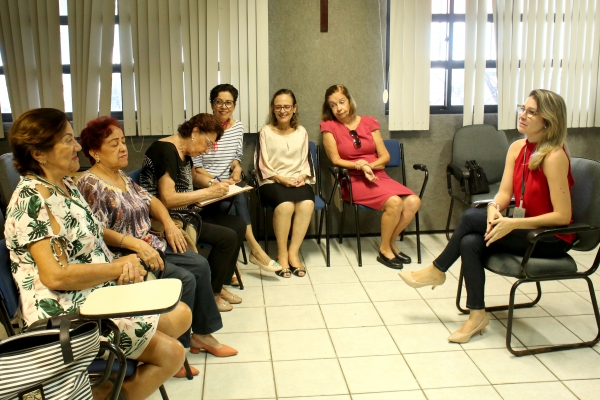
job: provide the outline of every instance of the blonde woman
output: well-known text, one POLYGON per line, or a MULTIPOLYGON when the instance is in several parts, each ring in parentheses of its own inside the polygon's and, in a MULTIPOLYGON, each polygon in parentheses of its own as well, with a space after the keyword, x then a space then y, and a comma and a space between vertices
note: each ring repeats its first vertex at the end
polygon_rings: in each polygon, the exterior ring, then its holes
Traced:
MULTIPOLYGON (((429 266, 417 272, 401 271, 400 276, 411 287, 438 286, 445 282, 445 273, 460 256, 467 292, 467 307, 470 311, 470 317, 463 326, 448 338, 450 342, 467 343, 474 334, 482 331, 489 323, 485 308, 484 296, 485 274, 482 259, 492 252, 506 252, 523 256, 529 244, 526 238, 529 230, 541 227, 566 225, 572 222, 571 187, 574 183, 571 171, 569 158, 564 148, 564 144, 567 133, 566 124, 566 107, 562 97, 548 90, 538 89, 532 91, 524 104, 518 106, 518 130, 526 137, 513 143, 509 149, 500 188, 493 202, 489 203, 487 209, 469 209, 463 214, 451 239, 441 255, 429 266), (501 211, 507 208, 513 195, 517 206, 512 217, 503 217, 501 211)), ((564 234, 541 239, 537 244, 532 255, 536 257, 551 258, 562 257, 571 247, 576 238, 576 234, 564 234)))

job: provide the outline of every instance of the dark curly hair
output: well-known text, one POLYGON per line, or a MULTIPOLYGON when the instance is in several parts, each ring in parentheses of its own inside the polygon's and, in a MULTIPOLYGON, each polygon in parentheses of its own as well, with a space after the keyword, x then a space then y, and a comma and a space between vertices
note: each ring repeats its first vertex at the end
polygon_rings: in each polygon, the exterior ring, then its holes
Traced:
POLYGON ((96 162, 95 158, 90 153, 90 151, 99 150, 107 137, 111 135, 112 131, 111 127, 121 128, 120 124, 115 118, 108 116, 102 116, 88 122, 85 128, 81 131, 80 142, 84 154, 90 161, 93 166, 96 162))
POLYGON ((32 172, 40 175, 44 175, 42 169, 38 161, 33 158, 33 151, 47 152, 52 150, 55 145, 61 138, 69 122, 67 116, 63 111, 52 108, 37 108, 25 112, 16 119, 11 128, 9 135, 9 141, 13 155, 13 164, 16 170, 22 175, 32 172))
POLYGON ((215 99, 217 98, 219 93, 224 92, 229 92, 232 96, 235 104, 235 102, 237 102, 238 95, 238 91, 233 85, 226 83, 224 84, 220 84, 214 87, 210 92, 210 103, 212 104, 215 99))
POLYGON ((201 113, 194 116, 190 119, 179 126, 177 130, 181 137, 186 139, 190 137, 194 128, 198 128, 201 133, 211 133, 213 132, 217 134, 216 142, 222 137, 224 130, 221 124, 218 119, 214 115, 205 113, 201 113))

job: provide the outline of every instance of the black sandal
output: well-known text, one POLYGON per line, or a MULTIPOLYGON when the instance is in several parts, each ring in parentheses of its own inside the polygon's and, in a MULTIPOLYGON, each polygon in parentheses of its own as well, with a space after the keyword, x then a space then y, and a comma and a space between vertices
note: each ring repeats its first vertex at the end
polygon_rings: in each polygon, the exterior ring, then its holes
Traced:
POLYGON ((297 268, 293 266, 290 263, 289 267, 292 273, 297 276, 299 277, 303 277, 306 276, 307 270, 306 272, 306 268, 297 268), (304 272, 304 275, 300 275, 301 272, 304 272))
POLYGON ((292 271, 289 270, 291 269, 282 269, 278 271, 275 271, 275 274, 281 277, 286 278, 290 278, 291 276, 292 271), (286 275, 287 273, 287 277, 286 275))

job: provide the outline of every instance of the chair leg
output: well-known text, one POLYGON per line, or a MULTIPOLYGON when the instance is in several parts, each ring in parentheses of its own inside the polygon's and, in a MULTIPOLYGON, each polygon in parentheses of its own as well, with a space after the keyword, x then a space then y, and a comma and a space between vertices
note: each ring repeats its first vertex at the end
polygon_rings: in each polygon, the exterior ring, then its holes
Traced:
POLYGON ((446 227, 446 234, 447 240, 450 240, 450 225, 452 214, 454 202, 454 198, 451 198, 450 206, 448 216, 446 227))
POLYGON ((234 271, 234 272, 239 284, 239 288, 240 290, 244 290, 244 286, 241 277, 241 275, 237 266, 236 264, 234 271))
POLYGON ((267 208, 265 207, 263 207, 263 211, 264 231, 264 236, 265 248, 265 252, 268 253, 268 235, 267 216, 267 208))
POLYGON ((329 214, 328 205, 325 205, 325 206, 324 212, 325 210, 326 225, 326 266, 330 268, 330 237, 329 239, 330 231, 330 218, 329 214))
POLYGON ((186 371, 186 378, 189 380, 193 380, 193 376, 187 357, 184 360, 184 367, 186 371))
POLYGON ((324 217, 325 208, 320 211, 320 218, 318 230, 317 243, 320 244, 321 239, 322 229, 324 217))
POLYGON ((345 216, 345 210, 346 206, 345 202, 342 202, 342 211, 340 223, 339 228, 339 243, 342 244, 343 238, 343 232, 345 216))
MULTIPOLYGON (((600 340, 600 314, 598 309, 598 305, 592 281, 588 276, 582 276, 575 279, 584 279, 587 281, 593 308, 597 329, 596 337, 591 341, 544 347, 517 351, 512 348, 511 343, 512 328, 513 316, 514 301, 516 290, 520 284, 526 281, 522 279, 514 283, 511 289, 506 341, 507 348, 511 354, 516 356, 531 355, 571 349, 576 349, 595 346, 600 340)), ((539 281, 535 282, 539 285, 539 281)), ((546 279, 549 280, 556 280, 554 279, 546 279)))
POLYGON ((418 264, 421 264, 421 251, 420 234, 419 215, 418 211, 415 215, 416 232, 417 246, 417 252, 418 264))
MULTIPOLYGON (((464 281, 464 276, 463 271, 461 266, 460 276, 459 274, 457 293, 456 300, 456 306, 459 311, 463 314, 469 314, 469 310, 461 307, 460 303, 462 291, 462 285, 464 281)), ((521 303, 514 305, 513 309, 529 308, 533 307, 540 301, 542 294, 541 286, 539 281, 536 281, 536 287, 538 292, 536 297, 533 301, 526 303, 521 303)), ((486 312, 492 312, 509 310, 510 305, 504 305, 500 306, 487 307, 485 308, 486 312)))
POLYGON ((169 398, 163 384, 159 387, 159 391, 163 400, 169 400, 169 398))
POLYGON ((362 258, 360 234, 359 223, 359 214, 358 207, 355 203, 354 207, 355 211, 356 231, 357 242, 358 258, 358 263, 359 267, 362 267, 362 258))
POLYGON ((243 259, 243 264, 246 265, 248 264, 248 261, 246 253, 244 244, 242 242, 241 248, 243 259))

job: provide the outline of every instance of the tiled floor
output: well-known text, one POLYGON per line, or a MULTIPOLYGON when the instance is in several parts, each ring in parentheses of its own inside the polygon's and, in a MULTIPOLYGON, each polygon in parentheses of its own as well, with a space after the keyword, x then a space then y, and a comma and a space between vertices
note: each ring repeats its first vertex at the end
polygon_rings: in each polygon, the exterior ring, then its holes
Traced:
MULTIPOLYGON (((449 334, 460 327, 466 316, 459 314, 454 304, 459 266, 455 264, 444 286, 416 290, 404 285, 395 271, 375 262, 378 238, 364 238, 362 242, 364 267, 358 267, 354 240, 346 239, 343 245, 332 242, 332 267, 325 267, 324 248, 312 240, 306 240, 302 248, 302 256, 308 268, 308 277, 284 279, 262 272, 252 264, 240 266, 246 288, 242 291, 233 288, 245 301, 223 316, 224 328, 215 334, 219 340, 238 349, 238 356, 221 359, 202 353, 198 355, 188 354, 188 359, 201 373, 192 380, 172 379, 165 384, 171 399, 323 399, 330 400, 355 399, 367 400, 390 399, 598 399, 600 391, 600 347, 543 354, 538 356, 514 357, 505 349, 506 311, 490 315, 490 326, 464 346, 446 342, 449 334)), ((516 311, 513 342, 515 346, 534 346, 592 339, 595 327, 590 300, 585 283, 571 282, 542 284, 544 295, 536 308, 516 311)), ((423 265, 417 265, 415 236, 408 236, 399 246, 416 261, 406 267, 414 270, 428 265, 447 243, 444 235, 425 235, 422 239, 423 265)), ((486 285, 487 305, 506 303, 512 280, 490 275, 486 285)), ((532 298, 535 286, 521 287, 518 300, 532 298)), ((589 266, 594 256, 578 253, 573 255, 580 264, 589 266)), ((593 279, 600 289, 600 273, 593 279)), ((157 392, 151 399, 161 399, 157 392)))

